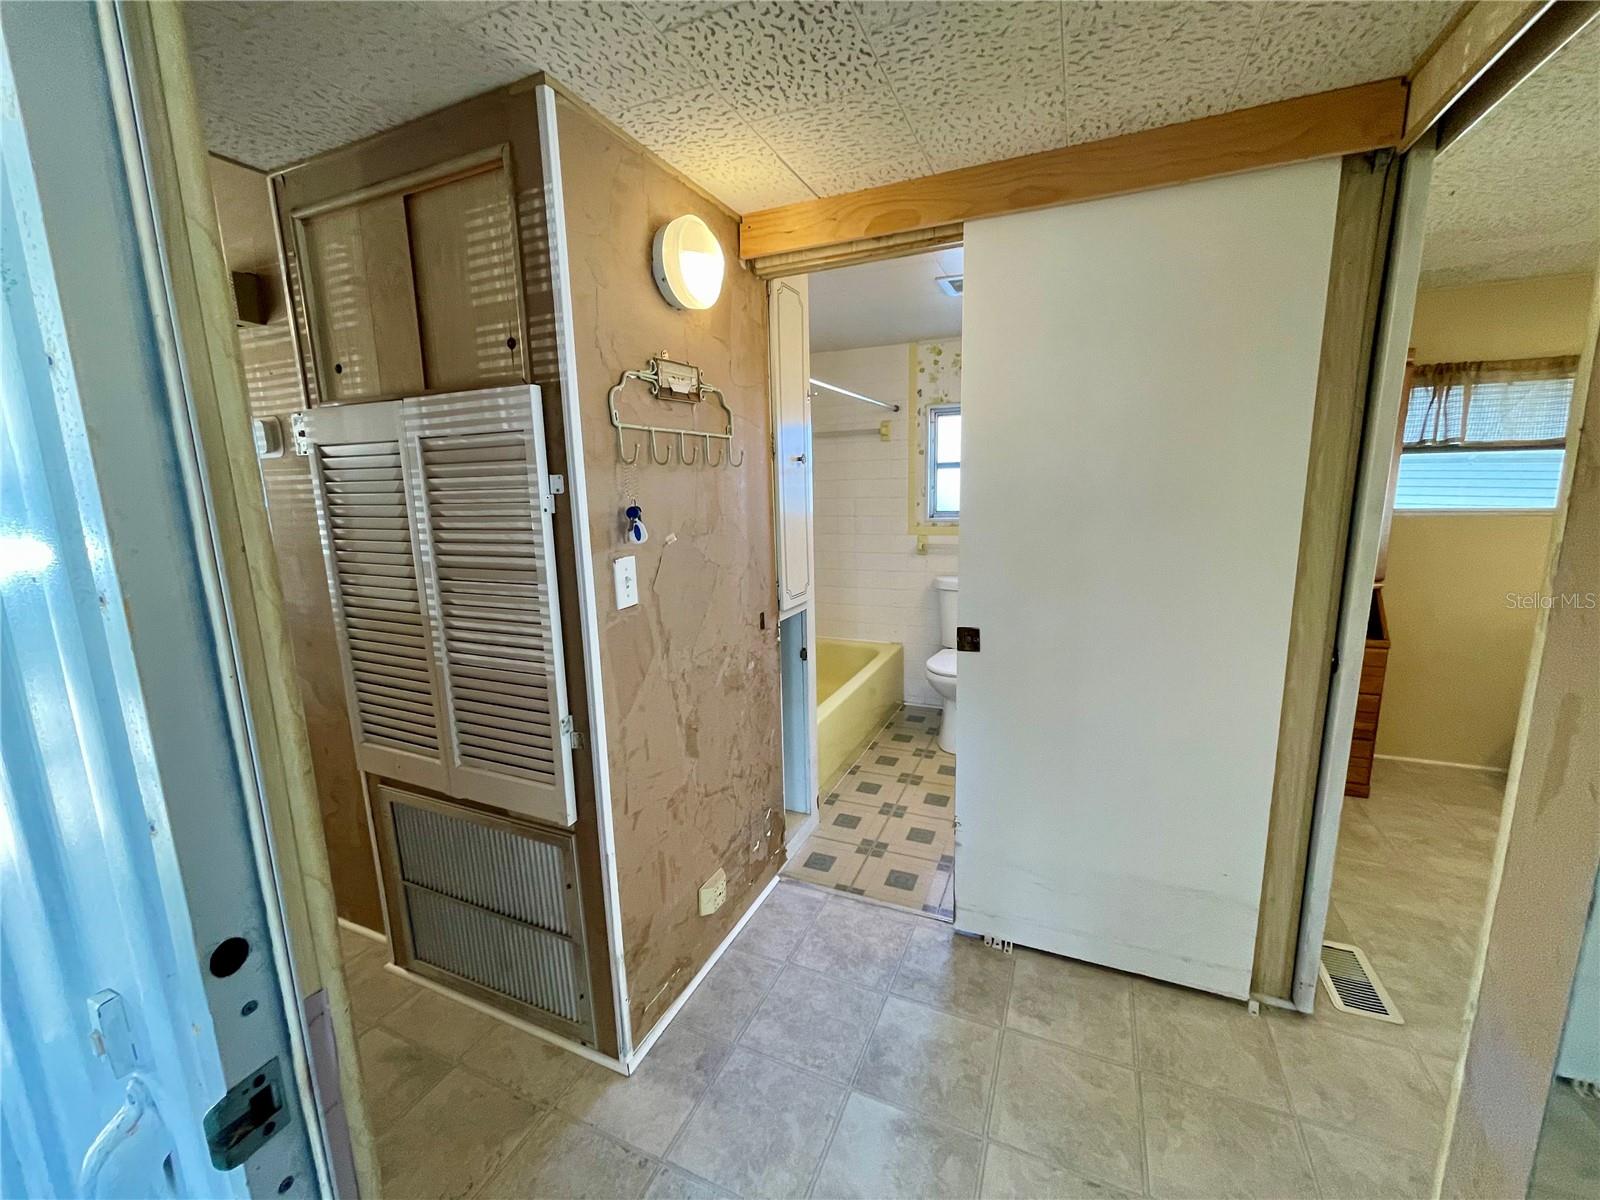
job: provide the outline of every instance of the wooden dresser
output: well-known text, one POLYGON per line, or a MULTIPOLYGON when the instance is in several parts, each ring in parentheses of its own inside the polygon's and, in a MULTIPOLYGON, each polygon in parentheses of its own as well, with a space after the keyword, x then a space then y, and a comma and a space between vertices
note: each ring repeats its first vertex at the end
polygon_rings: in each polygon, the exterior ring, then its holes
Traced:
POLYGON ((1367 636, 1361 672, 1359 693, 1345 789, 1347 796, 1368 797, 1379 721, 1383 688, 1390 643, 1381 587, 1373 587, 1367 636))

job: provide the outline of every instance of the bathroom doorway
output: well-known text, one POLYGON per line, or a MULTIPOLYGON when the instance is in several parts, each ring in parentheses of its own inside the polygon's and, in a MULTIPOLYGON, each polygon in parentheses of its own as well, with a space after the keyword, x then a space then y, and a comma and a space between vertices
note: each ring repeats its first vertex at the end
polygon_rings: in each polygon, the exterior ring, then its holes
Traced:
POLYGON ((955 740, 956 686, 955 616, 959 585, 962 249, 958 246, 912 256, 842 268, 807 276, 809 315, 810 481, 814 583, 807 613, 816 695, 804 712, 804 732, 815 738, 816 825, 790 844, 789 877, 950 921, 955 912, 954 857, 958 833, 955 740))

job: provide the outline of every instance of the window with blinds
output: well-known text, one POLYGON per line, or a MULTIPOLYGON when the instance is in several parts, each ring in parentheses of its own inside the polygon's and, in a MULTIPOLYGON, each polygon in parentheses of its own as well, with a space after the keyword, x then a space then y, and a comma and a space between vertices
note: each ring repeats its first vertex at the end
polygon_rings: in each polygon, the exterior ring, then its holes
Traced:
POLYGON ((1395 502, 1396 510, 1517 510, 1554 508, 1559 491, 1567 424, 1572 401, 1576 360, 1547 359, 1516 362, 1428 364, 1416 368, 1407 401, 1395 502))
POLYGON ((549 488, 537 388, 520 386, 385 402, 316 408, 300 416, 310 454, 326 565, 362 770, 564 826, 575 821, 554 560, 549 488))

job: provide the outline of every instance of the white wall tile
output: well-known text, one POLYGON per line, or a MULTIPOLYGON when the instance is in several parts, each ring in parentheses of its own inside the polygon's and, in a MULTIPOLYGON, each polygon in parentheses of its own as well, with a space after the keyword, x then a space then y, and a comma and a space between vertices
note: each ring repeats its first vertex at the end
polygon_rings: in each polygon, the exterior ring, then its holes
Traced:
POLYGON ((916 554, 916 537, 909 533, 908 421, 914 409, 910 364, 911 346, 897 345, 812 354, 812 372, 818 379, 902 406, 896 414, 818 389, 813 404, 814 442, 813 455, 818 517, 815 527, 818 626, 821 636, 900 643, 904 648, 906 701, 931 705, 940 702, 926 679, 925 661, 940 648, 935 576, 957 572, 958 538, 930 539, 928 554, 916 554), (891 439, 883 442, 877 430, 888 419, 891 439))

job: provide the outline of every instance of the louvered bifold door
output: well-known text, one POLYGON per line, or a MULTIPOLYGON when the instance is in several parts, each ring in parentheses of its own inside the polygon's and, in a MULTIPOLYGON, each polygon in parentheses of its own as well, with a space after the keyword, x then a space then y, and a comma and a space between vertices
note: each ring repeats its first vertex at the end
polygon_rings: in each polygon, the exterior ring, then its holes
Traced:
POLYGON ((575 822, 559 619, 550 517, 554 507, 549 488, 538 388, 517 386, 404 400, 401 421, 420 555, 419 563, 439 665, 451 757, 451 794, 566 827, 575 822))
POLYGON ((359 765, 365 771, 438 790, 449 790, 447 732, 433 638, 416 564, 417 549, 405 478, 400 401, 314 408, 300 415, 312 466, 317 511, 359 765))

